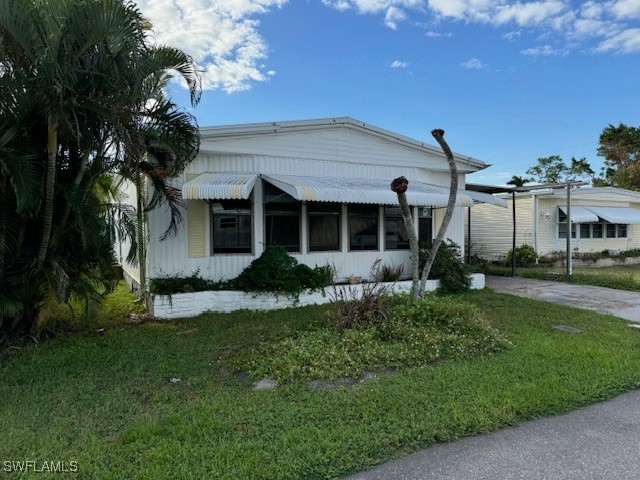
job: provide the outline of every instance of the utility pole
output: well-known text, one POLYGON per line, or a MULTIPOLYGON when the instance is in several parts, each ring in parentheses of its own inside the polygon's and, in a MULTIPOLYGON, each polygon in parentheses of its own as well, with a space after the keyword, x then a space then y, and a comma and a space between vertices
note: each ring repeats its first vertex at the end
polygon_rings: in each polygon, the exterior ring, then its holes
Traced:
POLYGON ((572 273, 572 250, 571 246, 572 234, 571 211, 571 192, 572 182, 567 180, 566 187, 567 191, 566 198, 567 203, 566 208, 567 235, 567 252, 566 273, 567 277, 571 279, 572 273))

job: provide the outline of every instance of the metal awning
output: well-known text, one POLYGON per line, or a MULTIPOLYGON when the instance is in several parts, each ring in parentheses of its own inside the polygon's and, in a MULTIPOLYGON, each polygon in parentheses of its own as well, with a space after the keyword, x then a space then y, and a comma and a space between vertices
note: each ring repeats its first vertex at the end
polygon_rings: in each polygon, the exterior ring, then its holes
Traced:
MULTIPOLYGON (((598 216, 591 211, 585 207, 581 206, 571 206, 571 223, 587 223, 598 222, 598 216)), ((560 206, 560 210, 566 215, 567 208, 560 206)))
MULTIPOLYGON (((606 221, 611 223, 624 224, 640 224, 640 211, 629 207, 611 207, 589 206, 588 209, 596 215, 606 221)), ((573 207, 572 212, 573 214, 573 207)))
MULTIPOLYGON (((367 204, 388 205, 393 205, 398 203, 397 195, 390 188, 391 180, 352 178, 315 177, 295 175, 261 174, 263 179, 300 201, 312 201, 367 204)), ((448 203, 449 189, 445 187, 409 181, 409 187, 407 191, 407 199, 410 205, 419 206, 445 207, 448 203)), ((474 200, 470 194, 475 192, 469 192, 459 191, 456 200, 456 206, 473 206, 474 200)))
POLYGON ((185 199, 196 199, 200 200, 215 199, 248 199, 255 184, 258 177, 258 173, 210 172, 206 172, 183 184, 182 189, 182 197, 185 199))

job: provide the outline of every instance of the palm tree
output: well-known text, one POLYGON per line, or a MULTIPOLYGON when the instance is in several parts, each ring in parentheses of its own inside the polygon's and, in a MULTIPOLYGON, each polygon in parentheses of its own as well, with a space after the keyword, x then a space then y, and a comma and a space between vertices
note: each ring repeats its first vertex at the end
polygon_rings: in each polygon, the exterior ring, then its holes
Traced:
POLYGON ((155 47, 148 40, 149 24, 132 2, 121 0, 6 0, 0 3, 0 181, 3 187, 0 217, 0 331, 9 329, 4 319, 22 324, 23 330, 32 326, 43 298, 54 297, 64 301, 75 291, 89 298, 110 285, 113 256, 111 250, 113 205, 106 205, 97 188, 106 174, 140 172, 151 178, 154 187, 152 200, 146 209, 167 200, 175 213, 175 229, 179 221, 178 199, 171 188, 169 178, 181 172, 198 150, 198 140, 196 122, 162 95, 162 88, 167 79, 166 68, 175 69, 188 83, 194 103, 199 99, 199 79, 195 63, 185 54, 169 47, 155 47), (149 150, 157 155, 147 157, 149 150))

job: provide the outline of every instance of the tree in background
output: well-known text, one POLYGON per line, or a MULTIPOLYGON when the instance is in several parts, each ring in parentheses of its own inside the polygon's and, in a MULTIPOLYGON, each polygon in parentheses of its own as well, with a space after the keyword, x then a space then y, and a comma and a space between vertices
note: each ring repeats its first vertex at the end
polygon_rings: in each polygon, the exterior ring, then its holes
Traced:
POLYGON ((517 187, 521 187, 525 185, 527 183, 529 183, 533 181, 531 178, 523 177, 516 175, 514 175, 507 183, 507 185, 511 185, 517 187))
POLYGON ((586 178, 593 179, 595 174, 586 158, 577 159, 572 157, 568 166, 561 157, 557 155, 547 157, 539 158, 537 165, 528 169, 526 173, 534 177, 534 181, 542 183, 562 183, 571 180, 584 179, 586 178))
POLYGON ((601 134, 599 140, 598 155, 605 158, 604 167, 602 173, 602 178, 598 180, 598 185, 610 185, 633 190, 640 190, 640 127, 631 127, 621 123, 617 126, 608 125, 601 134))

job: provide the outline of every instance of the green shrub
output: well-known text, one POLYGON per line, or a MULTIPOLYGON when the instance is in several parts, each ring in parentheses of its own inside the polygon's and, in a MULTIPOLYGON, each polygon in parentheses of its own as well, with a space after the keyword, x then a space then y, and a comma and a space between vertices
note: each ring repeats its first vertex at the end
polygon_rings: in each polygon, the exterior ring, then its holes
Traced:
POLYGON ((255 260, 236 278, 227 283, 230 287, 248 292, 255 292, 284 294, 296 297, 306 289, 318 289, 328 285, 332 275, 332 269, 328 266, 312 268, 298 263, 296 259, 292 257, 281 247, 271 247, 266 249, 260 257, 255 260))
POLYGON ((472 357, 497 353, 511 346, 510 342, 490 326, 474 306, 451 298, 428 295, 412 303, 410 295, 400 295, 393 297, 382 296, 384 305, 384 316, 377 321, 364 326, 339 330, 332 325, 313 331, 309 331, 290 336, 276 343, 266 343, 252 352, 246 364, 242 365, 255 378, 272 378, 281 381, 289 381, 299 379, 333 379, 346 376, 357 377, 368 371, 424 366, 447 360, 472 357))
MULTIPOLYGON (((536 252, 534 248, 530 245, 525 244, 515 248, 515 261, 517 266, 529 266, 535 264, 538 257, 536 252)), ((510 250, 507 255, 506 262, 507 265, 511 265, 513 260, 513 250, 510 250)))
POLYGON ((404 271, 404 266, 400 265, 396 266, 392 264, 382 264, 376 273, 380 281, 385 282, 394 282, 400 279, 404 271))
POLYGON ((191 275, 186 277, 171 275, 173 276, 166 275, 149 279, 149 288, 151 293, 157 295, 170 295, 180 293, 194 292, 214 290, 220 290, 226 287, 224 282, 216 282, 202 278, 199 273, 199 269, 191 275))
MULTIPOLYGON (((429 275, 430 279, 440 279, 440 291, 444 293, 457 293, 468 290, 471 285, 471 279, 469 275, 469 268, 461 258, 459 246, 452 242, 443 242, 438 250, 429 275)), ((420 250, 420 258, 419 263, 421 272, 424 267, 429 251, 429 249, 424 243, 420 250)))

